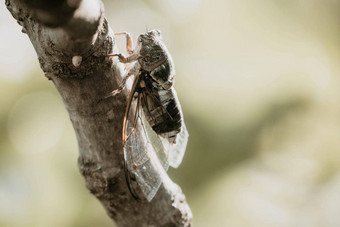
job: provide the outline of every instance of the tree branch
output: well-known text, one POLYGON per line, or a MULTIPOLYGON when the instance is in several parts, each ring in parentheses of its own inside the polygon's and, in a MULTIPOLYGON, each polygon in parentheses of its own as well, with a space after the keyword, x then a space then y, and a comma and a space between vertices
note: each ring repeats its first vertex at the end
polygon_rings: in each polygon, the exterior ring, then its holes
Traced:
POLYGON ((120 64, 114 59, 107 59, 105 55, 116 51, 113 34, 104 17, 103 4, 98 0, 60 0, 56 1, 34 0, 6 0, 7 8, 22 27, 22 31, 28 35, 37 53, 41 67, 47 78, 53 81, 68 111, 77 137, 79 148, 79 157, 78 162, 79 168, 85 179, 87 188, 100 200, 110 217, 115 221, 118 226, 190 226, 192 217, 190 209, 180 188, 169 179, 164 180, 163 184, 155 197, 151 202, 135 200, 131 195, 126 184, 123 168, 123 159, 121 139, 123 117, 127 93, 97 103, 99 99, 110 93, 113 89, 117 88, 122 74, 120 64))

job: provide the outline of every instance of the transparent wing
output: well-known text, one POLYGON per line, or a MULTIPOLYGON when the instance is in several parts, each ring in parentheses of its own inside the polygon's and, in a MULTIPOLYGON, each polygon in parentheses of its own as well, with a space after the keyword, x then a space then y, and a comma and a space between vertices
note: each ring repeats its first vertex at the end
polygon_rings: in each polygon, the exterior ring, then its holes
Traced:
POLYGON ((169 141, 162 143, 169 144, 169 149, 168 162, 172 167, 177 168, 180 164, 182 162, 183 158, 186 148, 188 140, 188 137, 189 135, 183 120, 182 125, 182 127, 180 132, 176 138, 176 143, 174 144, 170 144, 169 141))
POLYGON ((167 171, 169 166, 168 159, 168 150, 164 146, 161 140, 161 137, 155 133, 146 119, 145 114, 142 110, 142 117, 143 121, 142 122, 145 130, 148 136, 149 140, 153 147, 158 160, 165 171, 167 171))
POLYGON ((166 111, 162 105, 157 94, 147 90, 142 95, 141 99, 141 103, 143 111, 143 120, 145 128, 150 138, 154 143, 156 150, 156 154, 164 169, 167 170, 169 165, 168 161, 168 157, 169 151, 171 147, 168 142, 164 144, 163 137, 156 133, 151 126, 152 124, 154 125, 159 123, 163 123, 167 120, 168 114, 167 116, 166 111), (151 121, 151 125, 150 124, 151 121))
POLYGON ((176 168, 181 164, 186 148, 188 140, 188 132, 184 123, 183 121, 182 124, 181 131, 177 134, 175 142, 171 139, 170 141, 168 138, 160 137, 161 142, 162 142, 167 159, 168 164, 174 168, 176 168))
POLYGON ((181 116, 181 123, 182 125, 180 130, 176 136, 176 138, 174 142, 173 139, 167 139, 166 137, 162 137, 161 140, 163 144, 163 146, 167 152, 169 154, 167 154, 169 165, 173 167, 173 168, 177 168, 179 166, 183 159, 187 144, 189 135, 185 125, 183 116, 179 100, 178 99, 177 94, 174 88, 171 88, 172 97, 174 98, 177 105, 177 107, 181 116))
POLYGON ((155 134, 146 120, 142 111, 140 99, 142 94, 138 94, 136 106, 132 105, 127 114, 124 148, 124 155, 126 166, 130 174, 134 175, 137 182, 144 195, 149 202, 152 199, 158 190, 160 185, 162 182, 162 177, 166 172, 168 165, 167 158, 163 156, 166 154, 163 145, 158 136, 155 134))

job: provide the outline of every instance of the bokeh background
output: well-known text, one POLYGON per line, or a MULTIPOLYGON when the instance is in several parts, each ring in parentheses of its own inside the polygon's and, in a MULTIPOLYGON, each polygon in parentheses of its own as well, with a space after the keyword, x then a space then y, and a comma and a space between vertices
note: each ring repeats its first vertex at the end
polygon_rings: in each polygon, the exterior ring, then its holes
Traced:
MULTIPOLYGON (((340 226, 340 6, 339 0, 212 0, 124 0, 105 1, 106 15, 111 27, 116 31, 129 31, 134 37, 148 29, 159 28, 175 62, 177 73, 175 86, 181 102, 190 138, 184 161, 178 169, 169 171, 171 178, 181 186, 193 211, 195 226, 309 226, 340 226)), ((0 9, 0 226, 113 226, 99 202, 89 193, 77 168, 77 142, 67 113, 58 94, 50 81, 45 78, 39 67, 35 52, 29 40, 1 2, 0 9)), ((119 49, 124 50, 124 40, 119 38, 119 49)))

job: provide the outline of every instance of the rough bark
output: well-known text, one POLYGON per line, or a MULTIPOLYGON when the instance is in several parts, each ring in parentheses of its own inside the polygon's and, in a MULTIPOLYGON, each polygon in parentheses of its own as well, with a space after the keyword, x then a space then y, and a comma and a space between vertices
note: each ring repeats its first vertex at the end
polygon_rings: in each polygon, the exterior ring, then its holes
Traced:
POLYGON ((121 78, 121 65, 114 59, 108 59, 105 55, 109 53, 116 52, 113 34, 104 17, 103 4, 98 0, 58 0, 54 1, 36 0, 6 0, 7 8, 22 27, 22 31, 28 35, 37 53, 41 67, 47 78, 53 81, 62 98, 75 130, 79 146, 79 157, 78 162, 79 168, 85 179, 87 188, 98 198, 105 208, 108 214, 118 226, 190 226, 192 217, 190 209, 180 188, 169 179, 165 180, 158 193, 150 203, 142 200, 135 200, 131 195, 126 184, 123 168, 123 157, 121 139, 123 115, 126 103, 127 93, 98 102, 102 98, 117 87, 121 78))

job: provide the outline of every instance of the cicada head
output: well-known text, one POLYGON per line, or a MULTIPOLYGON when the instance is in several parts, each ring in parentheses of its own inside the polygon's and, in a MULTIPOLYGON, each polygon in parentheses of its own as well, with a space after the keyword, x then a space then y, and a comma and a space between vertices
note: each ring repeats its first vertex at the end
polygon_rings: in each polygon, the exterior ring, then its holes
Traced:
POLYGON ((150 30, 152 31, 148 31, 142 34, 138 37, 138 42, 150 42, 159 40, 163 37, 161 37, 161 33, 160 30, 150 30))
POLYGON ((139 36, 137 40, 137 48, 138 50, 139 48, 141 56, 150 54, 150 53, 156 51, 154 50, 159 49, 159 45, 162 41, 161 40, 161 34, 159 30, 152 30, 139 35, 139 36))

